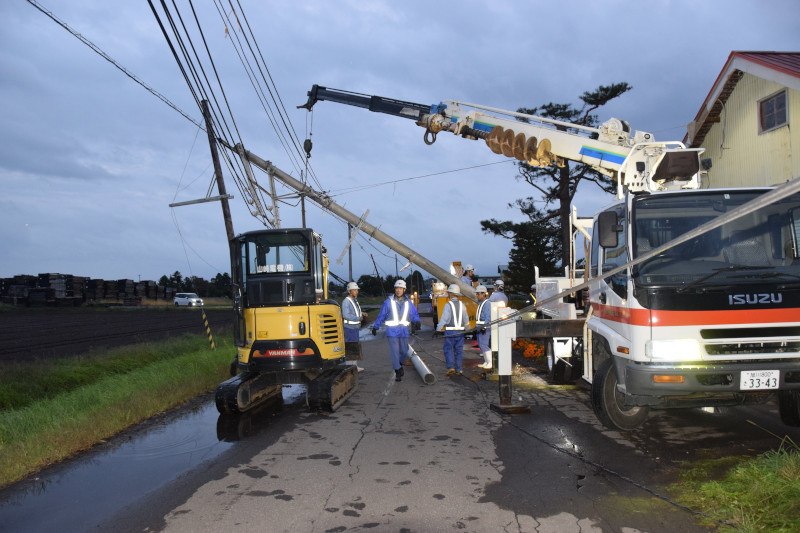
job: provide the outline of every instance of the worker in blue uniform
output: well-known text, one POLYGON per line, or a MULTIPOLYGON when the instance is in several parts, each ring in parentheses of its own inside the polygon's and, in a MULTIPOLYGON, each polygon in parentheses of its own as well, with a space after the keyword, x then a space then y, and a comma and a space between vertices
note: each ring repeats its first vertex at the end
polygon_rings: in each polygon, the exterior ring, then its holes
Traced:
POLYGON ((502 279, 497 279, 494 284, 494 290, 489 299, 490 302, 495 302, 502 303, 502 306, 508 307, 508 299, 504 291, 504 283, 502 279))
POLYGON ((411 331, 420 328, 421 323, 416 307, 405 294, 406 284, 404 280, 398 280, 394 286, 394 294, 385 300, 371 330, 372 335, 376 335, 378 330, 382 325, 386 325, 386 337, 389 344, 392 366, 395 372, 395 381, 401 381, 404 374, 403 366, 409 351, 408 344, 408 338, 411 331))
POLYGON ((451 284, 447 290, 450 299, 444 307, 438 326, 437 332, 443 332, 445 336, 443 348, 447 369, 447 376, 462 374, 464 332, 469 323, 469 318, 465 305, 457 298, 461 293, 460 287, 456 284, 451 284))

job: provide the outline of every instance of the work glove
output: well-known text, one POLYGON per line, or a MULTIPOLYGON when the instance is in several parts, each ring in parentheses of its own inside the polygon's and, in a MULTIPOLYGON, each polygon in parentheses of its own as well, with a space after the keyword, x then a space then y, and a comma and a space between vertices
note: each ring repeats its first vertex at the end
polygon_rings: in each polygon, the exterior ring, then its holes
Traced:
POLYGON ((415 330, 418 331, 421 329, 421 323, 420 321, 416 321, 414 324, 415 330))
POLYGON ((433 332, 433 338, 442 336, 443 332, 439 330, 437 330, 433 332))
POLYGON ((486 334, 486 328, 480 328, 479 332, 481 333, 479 334, 486 334))
POLYGON ((372 327, 371 332, 372 335, 375 336, 377 335, 377 329, 376 327, 372 327))

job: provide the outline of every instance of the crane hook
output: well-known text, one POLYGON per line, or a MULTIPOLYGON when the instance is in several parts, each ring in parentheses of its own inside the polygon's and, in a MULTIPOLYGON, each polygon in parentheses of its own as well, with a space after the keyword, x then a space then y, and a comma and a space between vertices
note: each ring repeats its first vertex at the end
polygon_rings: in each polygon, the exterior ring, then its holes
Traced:
POLYGON ((312 143, 312 141, 308 137, 304 142, 303 146, 306 153, 306 155, 307 159, 311 157, 312 143))
POLYGON ((423 139, 426 145, 431 145, 435 143, 437 134, 427 127, 423 139))

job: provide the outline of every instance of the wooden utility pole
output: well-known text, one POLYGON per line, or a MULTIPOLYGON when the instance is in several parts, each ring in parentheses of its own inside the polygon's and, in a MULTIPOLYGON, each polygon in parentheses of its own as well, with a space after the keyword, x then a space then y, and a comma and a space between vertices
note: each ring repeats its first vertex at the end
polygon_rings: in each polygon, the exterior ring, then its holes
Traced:
POLYGON ((202 100, 202 110, 206 125, 206 129, 209 140, 216 181, 218 188, 228 242, 230 244, 235 238, 227 194, 221 170, 211 117, 207 100, 202 100))

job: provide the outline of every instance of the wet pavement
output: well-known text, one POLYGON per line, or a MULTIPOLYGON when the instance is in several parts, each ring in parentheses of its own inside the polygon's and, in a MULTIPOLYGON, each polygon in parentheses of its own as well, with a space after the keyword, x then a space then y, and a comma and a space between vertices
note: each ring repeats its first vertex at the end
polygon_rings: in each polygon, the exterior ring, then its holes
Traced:
POLYGON ((465 349, 465 376, 446 378, 440 339, 431 340, 429 331, 420 333, 413 346, 438 379, 429 386, 408 366, 403 382, 394 382, 385 338, 365 339, 359 390, 335 413, 309 413, 304 406, 302 386, 285 387, 283 398, 243 417, 219 417, 209 395, 189 408, 159 418, 123 434, 91 452, 0 492, 0 531, 206 531, 210 530, 267 531, 500 531, 702 531, 693 512, 672 502, 664 486, 675 479, 684 462, 710 456, 756 454, 781 444, 770 432, 800 441, 800 431, 781 425, 773 406, 710 413, 699 410, 655 413, 641 431, 623 434, 605 429, 595 418, 584 389, 549 386, 536 374, 515 378, 515 400, 531 406, 530 414, 500 415, 489 406, 497 401, 498 382, 480 379, 478 350, 465 349))

